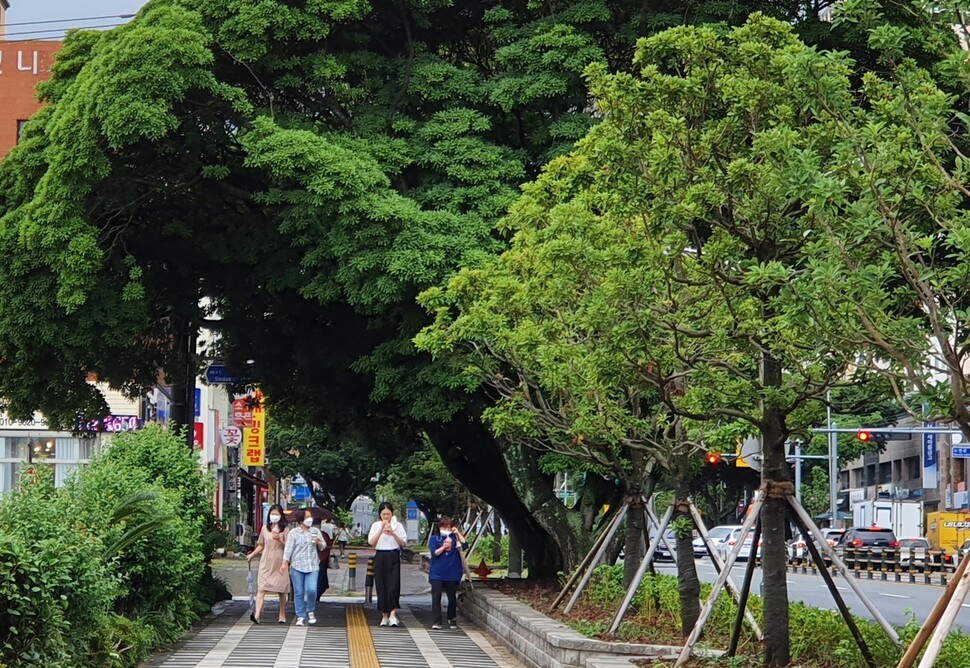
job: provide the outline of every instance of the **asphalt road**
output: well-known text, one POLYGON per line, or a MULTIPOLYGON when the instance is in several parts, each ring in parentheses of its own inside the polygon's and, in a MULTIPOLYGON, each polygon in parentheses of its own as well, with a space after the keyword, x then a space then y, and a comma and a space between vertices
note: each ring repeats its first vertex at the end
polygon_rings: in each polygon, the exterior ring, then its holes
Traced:
MULTIPOLYGON (((912 616, 921 624, 945 590, 941 585, 933 585, 872 581, 861 578, 856 582, 889 622, 896 626, 904 626, 912 616)), ((789 600, 803 602, 807 605, 818 608, 838 610, 822 578, 818 575, 788 573, 789 600)), ((871 614, 841 576, 835 576, 834 581, 852 613, 861 618, 872 619, 871 614)), ((697 559, 698 575, 703 582, 715 582, 716 573, 709 559, 697 559)), ((970 633, 970 597, 967 598, 957 619, 957 626, 970 633)), ((743 579, 745 563, 741 562, 732 569, 732 579, 739 587, 743 579)), ((756 569, 753 576, 752 591, 760 594, 761 582, 760 569, 756 569)), ((676 567, 670 563, 657 564, 657 571, 676 574, 676 567)))

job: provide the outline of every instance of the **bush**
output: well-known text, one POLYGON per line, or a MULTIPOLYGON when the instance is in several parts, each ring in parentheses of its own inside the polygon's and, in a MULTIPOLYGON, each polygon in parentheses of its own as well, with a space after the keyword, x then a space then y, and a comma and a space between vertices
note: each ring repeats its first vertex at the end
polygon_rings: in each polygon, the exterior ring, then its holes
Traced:
POLYGON ((205 529, 214 526, 209 506, 209 482, 179 437, 154 426, 143 431, 121 435, 101 457, 72 477, 63 489, 55 489, 49 468, 40 464, 28 470, 17 489, 0 498, 0 632, 0 668, 50 667, 55 668, 134 668, 157 646, 175 641, 201 610, 227 594, 225 584, 207 573, 205 529))
POLYGON ((97 534, 106 545, 116 544, 145 519, 142 513, 116 523, 110 520, 113 510, 140 494, 150 491, 156 492, 148 510, 153 520, 164 519, 156 529, 135 539, 111 559, 109 565, 124 587, 115 604, 115 610, 126 617, 146 620, 155 630, 158 644, 174 642, 188 625, 197 618, 197 599, 200 580, 205 568, 200 518, 185 512, 180 493, 152 483, 146 470, 122 465, 113 459, 109 456, 96 460, 68 483, 66 489, 77 501, 76 516, 82 524, 97 534))
POLYGON ((0 598, 5 604, 0 616, 0 659, 12 665, 78 666, 86 663, 90 654, 100 654, 102 625, 119 591, 118 580, 105 563, 101 539, 73 523, 75 507, 73 499, 62 490, 55 490, 50 468, 38 466, 25 476, 19 489, 7 493, 0 501, 0 539, 0 598))

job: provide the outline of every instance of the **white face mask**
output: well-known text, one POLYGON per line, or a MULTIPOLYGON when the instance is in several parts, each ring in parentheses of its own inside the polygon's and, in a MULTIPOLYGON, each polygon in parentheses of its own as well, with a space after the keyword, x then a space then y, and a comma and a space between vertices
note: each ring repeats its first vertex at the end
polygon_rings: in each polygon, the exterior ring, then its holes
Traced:
POLYGON ((309 517, 304 519, 303 523, 305 526, 310 527, 313 525, 313 517, 309 517))
POLYGON ((271 523, 277 523, 280 521, 281 517, 280 515, 274 515, 276 514, 268 516, 271 523))
POLYGON ((442 537, 447 537, 451 535, 451 531, 442 529, 440 533, 442 537))

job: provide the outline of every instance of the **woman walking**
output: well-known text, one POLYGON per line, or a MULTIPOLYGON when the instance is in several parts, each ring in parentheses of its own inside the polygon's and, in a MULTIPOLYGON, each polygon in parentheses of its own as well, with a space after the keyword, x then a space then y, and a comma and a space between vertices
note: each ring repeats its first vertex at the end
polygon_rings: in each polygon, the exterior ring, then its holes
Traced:
POLYGON ((431 585, 433 622, 431 628, 435 630, 440 629, 442 624, 441 601, 443 591, 448 595, 447 616, 449 627, 453 629, 457 628, 457 592, 463 573, 462 557, 459 549, 468 550, 467 540, 454 525, 451 517, 442 515, 429 540, 429 546, 431 557, 429 572, 429 581, 431 585))
POLYGON ((301 509, 294 512, 298 527, 290 531, 286 540, 283 556, 283 563, 278 571, 284 575, 288 568, 292 584, 297 626, 303 626, 308 620, 309 624, 316 624, 315 610, 317 598, 317 582, 320 565, 318 550, 326 545, 319 528, 313 527, 314 519, 308 511, 301 509))
POLYGON ((277 594, 279 598, 279 617, 278 622, 282 624, 286 622, 286 614, 285 610, 286 596, 289 590, 289 578, 287 572, 279 570, 282 564, 287 532, 287 525, 281 505, 275 504, 269 508, 268 523, 261 529, 256 548, 246 557, 249 562, 258 555, 262 555, 259 561, 255 610, 249 617, 253 623, 258 624, 267 594, 277 594))
POLYGON ((339 555, 340 559, 344 559, 346 549, 350 536, 346 526, 344 522, 340 522, 338 525, 337 536, 336 540, 337 540, 339 547, 339 555))
POLYGON ((406 533, 404 527, 393 514, 393 505, 383 501, 379 506, 379 520, 373 523, 368 534, 368 543, 376 549, 374 561, 374 582, 377 593, 377 605, 382 614, 380 626, 399 626, 397 611, 400 606, 400 549, 406 545, 406 533))

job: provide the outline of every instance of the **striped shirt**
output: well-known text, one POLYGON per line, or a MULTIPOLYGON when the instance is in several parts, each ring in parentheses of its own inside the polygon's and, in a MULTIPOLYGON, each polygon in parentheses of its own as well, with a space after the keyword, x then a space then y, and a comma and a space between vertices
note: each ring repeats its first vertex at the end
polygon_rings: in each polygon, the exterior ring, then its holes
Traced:
POLYGON ((315 526, 308 531, 297 528, 289 532, 284 549, 283 560, 290 563, 290 568, 306 573, 320 570, 320 561, 317 551, 317 546, 313 541, 314 537, 323 541, 321 531, 315 526))

